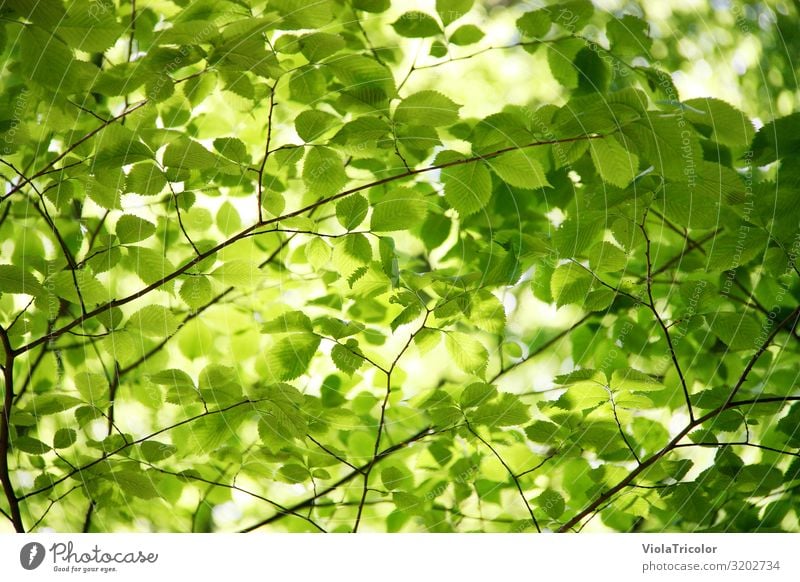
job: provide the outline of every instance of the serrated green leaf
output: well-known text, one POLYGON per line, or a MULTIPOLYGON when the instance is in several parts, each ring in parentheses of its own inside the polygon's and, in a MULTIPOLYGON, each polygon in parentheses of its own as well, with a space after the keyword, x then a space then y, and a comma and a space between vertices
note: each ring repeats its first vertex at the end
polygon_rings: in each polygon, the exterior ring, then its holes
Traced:
POLYGON ((310 333, 290 333, 279 339, 267 349, 263 357, 268 381, 275 381, 292 380, 306 373, 310 363, 316 352, 320 342, 320 337, 310 333))
POLYGON ((441 33, 441 29, 435 19, 426 13, 418 11, 410 11, 401 15, 392 25, 395 31, 401 36, 411 38, 423 38, 435 36, 441 33))
POLYGON ((409 189, 398 188, 391 191, 374 203, 370 226, 370 230, 378 232, 386 232, 410 229, 423 221, 427 212, 428 203, 419 192, 409 189))
POLYGON ((153 479, 155 473, 151 471, 141 472, 137 472, 126 470, 118 470, 102 475, 105 479, 111 482, 120 488, 124 494, 146 500, 158 498, 160 495, 153 479))
POLYGON ((44 289, 39 281, 33 274, 26 271, 15 265, 0 265, 0 292, 6 293, 19 294, 39 295, 44 293, 44 289))
POLYGON ((179 290, 180 296, 189 307, 193 309, 197 309, 204 306, 209 303, 213 296, 211 284, 207 276, 193 276, 185 279, 182 284, 179 290))
POLYGON ((100 374, 86 372, 82 372, 75 375, 74 380, 77 389, 84 401, 96 406, 100 407, 108 401, 109 393, 109 386, 108 381, 104 375, 100 374))
POLYGON ((53 449, 63 449, 68 448, 74 444, 77 440, 77 434, 75 430, 70 428, 62 428, 57 430, 53 438, 53 449))
POLYGON ((522 149, 507 152, 491 159, 488 162, 494 172, 504 181, 513 186, 524 189, 537 189, 547 186, 551 186, 539 161, 532 156, 527 150, 522 149))
POLYGON ((123 215, 118 221, 115 230, 120 242, 124 244, 136 242, 149 238, 154 233, 156 229, 154 225, 148 221, 132 215, 123 215))
POLYGON ((142 163, 134 166, 128 174, 126 180, 126 190, 128 191, 147 196, 159 194, 166 186, 167 182, 166 178, 161 170, 153 164, 149 163, 142 163))
POLYGON ((237 286, 245 287, 254 286, 261 282, 264 276, 263 272, 259 268, 257 263, 245 260, 232 260, 225 263, 210 273, 210 276, 224 285, 229 286, 237 286))
POLYGON ((238 211, 229 201, 225 201, 220 207, 217 212, 216 223, 220 231, 227 236, 229 236, 241 230, 242 224, 240 215, 238 211))
POLYGON ((394 112, 394 122, 415 125, 422 125, 435 127, 454 124, 458 119, 458 113, 460 106, 438 91, 424 90, 413 94, 401 101, 394 112))
POLYGON ((137 331, 147 337, 161 338, 171 336, 177 331, 179 324, 177 319, 168 308, 157 305, 150 305, 140 309, 130 317, 127 324, 128 328, 137 331))
POLYGON ((749 350, 756 351, 767 337, 761 324, 753 316, 743 313, 724 312, 705 316, 706 321, 713 333, 732 350, 749 350))
POLYGON ((441 172, 441 178, 445 188, 445 199, 463 218, 476 213, 487 205, 491 197, 492 192, 491 175, 482 163, 468 163, 445 168, 441 172))
POLYGON ((307 187, 314 193, 321 196, 328 196, 339 192, 346 183, 347 179, 342 160, 336 152, 326 147, 315 147, 310 149, 306 155, 303 168, 303 179, 307 187))
POLYGON ((620 188, 626 188, 638 173, 639 162, 638 156, 619 142, 614 135, 601 139, 590 140, 589 145, 592 159, 598 173, 605 182, 620 188))
POLYGON ((752 122, 743 112, 724 101, 712 98, 697 98, 688 100, 682 104, 687 107, 684 112, 687 119, 711 139, 723 145, 738 148, 747 147, 751 142, 755 134, 752 122))
POLYGON ((139 448, 143 458, 150 463, 156 463, 164 460, 174 455, 177 451, 177 447, 172 445, 152 440, 151 440, 140 443, 139 448))
POLYGON ((307 110, 300 113, 295 119, 295 128, 299 137, 306 142, 311 142, 319 138, 332 127, 340 121, 332 114, 323 111, 315 110, 307 110))
POLYGON ((488 363, 488 353, 486 349, 480 341, 469 335, 461 332, 450 332, 445 335, 445 344, 448 352, 456 365, 465 372, 481 376, 485 373, 485 370, 488 363))
POLYGON ((607 24, 606 29, 612 51, 616 54, 636 56, 641 55, 648 55, 652 42, 649 36, 649 26, 647 22, 633 15, 625 15, 620 18, 612 18, 607 24))
POLYGON ((474 0, 436 0, 436 10, 445 26, 447 26, 470 11, 474 3, 474 0))
POLYGON ((543 511, 553 519, 557 519, 565 512, 565 501, 561 494, 551 489, 546 489, 537 497, 535 506, 543 511))
POLYGON ((246 146, 240 139, 229 137, 221 137, 214 140, 213 144, 216 151, 227 158, 241 164, 247 164, 250 160, 246 146))
POLYGON ((163 164, 168 167, 180 170, 205 169, 216 167, 219 160, 217 156, 195 141, 187 138, 181 138, 168 145, 163 155, 163 164))
POLYGON ((572 303, 579 303, 584 299, 592 284, 593 280, 592 276, 582 267, 572 262, 557 267, 553 273, 550 284, 551 293, 558 307, 572 303))
POLYGON ((484 38, 485 34, 481 29, 474 25, 469 24, 458 27, 449 38, 449 41, 453 44, 460 46, 466 46, 477 43, 484 38))
POLYGON ((35 438, 27 436, 21 436, 12 439, 11 445, 14 449, 33 455, 42 455, 50 451, 51 447, 45 443, 35 438))
POLYGON ((357 343, 350 345, 349 342, 347 347, 340 344, 334 345, 331 351, 331 357, 337 369, 349 375, 354 374, 363 365, 364 361, 363 357, 359 356, 357 343))
POLYGON ((552 24, 550 15, 548 10, 542 9, 527 12, 517 19, 516 25, 520 32, 524 35, 531 38, 539 38, 544 36, 550 29, 552 24))
POLYGON ((363 222, 367 215, 369 208, 369 204, 365 198, 359 194, 354 194, 339 201, 336 205, 336 217, 340 224, 347 230, 353 230, 363 222))
POLYGON ((497 396, 497 390, 495 386, 483 383, 474 383, 467 386, 462 393, 460 399, 460 405, 465 408, 477 407, 497 396))

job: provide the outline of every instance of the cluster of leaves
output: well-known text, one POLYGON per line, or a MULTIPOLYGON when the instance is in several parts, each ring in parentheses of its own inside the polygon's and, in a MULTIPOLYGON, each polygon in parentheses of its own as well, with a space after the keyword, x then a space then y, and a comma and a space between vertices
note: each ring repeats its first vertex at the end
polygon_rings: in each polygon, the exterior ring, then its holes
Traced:
POLYGON ((796 386, 800 208, 795 202, 800 113, 777 119, 756 130, 748 116, 719 98, 680 99, 670 76, 651 61, 649 24, 633 15, 597 12, 589 0, 574 0, 527 12, 515 3, 492 11, 471 0, 437 0, 433 11, 406 11, 387 0, 174 0, 143 8, 130 1, 10 2, 0 8, 2 162, 0 324, 4 384, 0 434, 1 511, 13 529, 202 531, 271 529, 295 531, 572 531, 592 520, 618 531, 781 531, 798 529, 800 392, 796 386), (507 104, 486 117, 471 117, 435 76, 447 67, 513 55, 558 84, 561 97, 553 103, 507 104), (498 48, 485 43, 484 31, 511 14, 515 42, 498 48))

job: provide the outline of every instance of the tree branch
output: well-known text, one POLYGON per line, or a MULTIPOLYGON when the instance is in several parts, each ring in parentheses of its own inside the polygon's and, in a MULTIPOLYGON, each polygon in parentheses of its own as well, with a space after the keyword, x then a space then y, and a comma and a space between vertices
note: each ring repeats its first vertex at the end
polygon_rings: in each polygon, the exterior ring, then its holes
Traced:
POLYGON ((15 531, 19 533, 25 532, 20 510, 19 499, 16 494, 11 480, 8 461, 11 452, 10 433, 10 419, 14 396, 14 361, 15 357, 11 348, 9 337, 6 329, 0 326, 0 338, 5 355, 3 370, 4 384, 4 396, 2 410, 0 410, 0 481, 9 506, 12 521, 15 531))
MULTIPOLYGON (((360 467, 344 476, 331 485, 319 491, 312 496, 288 508, 291 511, 296 511, 314 505, 317 499, 324 497, 358 476, 370 470, 381 461, 396 452, 425 437, 437 434, 431 427, 427 427, 408 438, 384 450, 376 457, 360 467)), ((242 533, 248 533, 275 522, 285 517, 286 513, 277 513, 239 531, 242 533)))

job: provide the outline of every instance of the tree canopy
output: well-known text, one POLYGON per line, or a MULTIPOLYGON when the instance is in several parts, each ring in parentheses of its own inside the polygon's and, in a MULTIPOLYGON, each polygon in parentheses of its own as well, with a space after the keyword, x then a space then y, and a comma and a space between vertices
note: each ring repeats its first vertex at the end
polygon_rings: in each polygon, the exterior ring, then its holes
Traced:
POLYGON ((324 531, 335 532, 798 531, 800 478, 800 269, 800 159, 797 67, 790 57, 800 50, 797 2, 548 2, 435 0, 17 0, 0 3, 0 178, 0 359, 3 381, 0 421, 0 529, 11 531, 324 531))

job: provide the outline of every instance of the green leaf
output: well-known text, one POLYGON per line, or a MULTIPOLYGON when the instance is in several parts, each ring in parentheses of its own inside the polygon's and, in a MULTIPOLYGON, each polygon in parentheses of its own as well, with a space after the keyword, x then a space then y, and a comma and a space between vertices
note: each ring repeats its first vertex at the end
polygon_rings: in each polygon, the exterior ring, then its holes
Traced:
POLYGON ((404 471, 396 467, 391 467, 391 466, 382 470, 380 475, 382 483, 389 491, 404 490, 413 489, 413 476, 407 469, 404 471))
POLYGON ((160 338, 168 337, 172 335, 177 331, 179 323, 177 319, 168 308, 158 305, 147 305, 136 312, 129 318, 127 326, 131 329, 135 330, 147 337, 160 338))
POLYGON ((320 338, 312 333, 289 333, 276 341, 266 351, 263 358, 266 374, 266 379, 271 382, 295 379, 307 372, 310 363, 316 352, 320 342, 320 338))
POLYGON ((0 292, 6 293, 17 294, 39 295, 44 294, 44 289, 36 277, 32 274, 15 265, 0 265, 0 292))
POLYGON ((474 383, 467 386, 462 393, 460 399, 460 404, 462 408, 469 408, 479 406, 497 396, 497 390, 495 386, 483 383, 474 383))
POLYGON ((557 267, 552 276, 550 286, 552 295, 558 307, 572 303, 579 303, 584 299, 592 284, 593 280, 592 276, 582 267, 572 262, 557 267))
POLYGON ((258 396, 265 401, 259 404, 260 419, 258 428, 260 437, 270 444, 284 444, 288 441, 305 436, 308 425, 302 413, 301 405, 303 398, 298 390, 287 384, 273 384, 259 389, 258 396))
POLYGON ((633 15, 625 15, 620 18, 612 18, 606 26, 606 31, 610 44, 613 53, 622 56, 631 56, 648 55, 652 42, 649 36, 649 27, 648 23, 633 15))
POLYGON ((380 13, 388 10, 391 4, 391 0, 353 0, 353 4, 354 8, 372 13, 380 13))
POLYGON ((302 103, 312 103, 319 99, 319 96, 325 93, 327 86, 327 81, 323 72, 318 68, 311 66, 306 66, 300 68, 293 72, 289 80, 289 90, 292 99, 302 103))
POLYGON ((140 241, 148 238, 155 233, 156 227, 148 221, 132 215, 123 215, 118 221, 115 228, 116 234, 122 244, 126 244, 140 241))
POLYGON ((689 171, 697 167, 703 160, 702 152, 696 135, 680 126, 681 120, 676 117, 659 116, 651 111, 646 118, 629 124, 622 128, 626 143, 630 142, 626 149, 633 150, 655 168, 656 173, 670 179, 685 181, 689 171))
POLYGON ((153 480, 155 473, 150 471, 140 472, 125 470, 117 470, 103 475, 104 478, 119 487, 125 495, 148 500, 160 497, 160 495, 153 480))
POLYGON ((16 438, 12 438, 11 447, 20 451, 33 455, 42 455, 50 451, 51 447, 45 443, 32 437, 26 436, 21 436, 16 438))
POLYGON ((638 173, 639 163, 638 156, 620 143, 614 135, 601 139, 590 140, 589 145, 592 159, 598 173, 605 182, 620 188, 626 188, 638 173))
POLYGON ((325 266, 331 259, 331 248, 322 238, 316 237, 310 240, 305 247, 305 253, 306 259, 315 270, 318 270, 325 266))
POLYGON ((488 362, 488 352, 481 342, 470 335, 460 332, 450 332, 445 335, 445 345, 454 363, 463 371, 472 374, 483 376, 488 362))
POLYGON ((232 367, 215 364, 210 364, 201 371, 199 378, 199 390, 205 402, 213 403, 219 406, 223 406, 235 402, 241 401, 243 396, 242 389, 240 385, 237 381, 239 375, 236 369, 232 367))
POLYGON ((752 142, 753 162, 759 165, 764 165, 795 154, 800 147, 800 112, 795 112, 785 117, 774 119, 759 129, 752 142))
POLYGON ((365 198, 359 194, 353 194, 339 201, 336 205, 336 216, 339 223, 347 230, 353 230, 361 224, 366 218, 369 208, 369 204, 365 198))
POLYGON ((394 113, 394 120, 398 123, 404 123, 413 125, 438 126, 450 125, 458 121, 458 113, 460 106, 438 91, 426 90, 411 95, 400 102, 394 113))
POLYGON ((463 25, 456 29, 449 38, 450 43, 460 46, 467 46, 478 42, 483 39, 485 35, 483 31, 475 25, 467 24, 468 25, 463 25))
POLYGON ((343 272, 349 273, 357 267, 367 265, 372 258, 372 248, 367 238, 363 234, 357 233, 342 237, 336 241, 333 256, 334 263, 338 265, 343 272))
POLYGON ((282 466, 279 470, 279 475, 285 480, 290 483, 302 483, 310 479, 311 475, 307 468, 301 465, 294 463, 282 466))
POLYGON ((504 153, 498 156, 489 159, 488 163, 494 172, 504 181, 510 185, 519 188, 532 190, 547 186, 551 186, 540 163, 528 150, 521 149, 504 153))
POLYGON ((179 294, 189 307, 193 309, 198 309, 209 303, 213 296, 211 284, 208 277, 200 275, 198 276, 192 276, 185 279, 180 287, 179 294))
POLYGON ((552 24, 550 15, 548 10, 544 9, 540 9, 529 12, 527 12, 517 19, 516 26, 523 35, 532 38, 540 38, 546 35, 550 29, 552 24))
POLYGON ((313 2, 308 2, 304 0, 271 0, 269 7, 278 11, 281 15, 280 27, 286 29, 314 29, 326 26, 332 21, 336 8, 330 0, 317 0, 313 2))
POLYGON ((97 141, 94 165, 96 169, 107 170, 116 170, 122 166, 153 159, 153 153, 146 144, 141 143, 133 132, 121 126, 113 125, 103 129, 97 141))
POLYGON ((348 347, 338 344, 334 345, 331 351, 331 356, 336 368, 345 373, 352 376, 364 364, 364 358, 358 355, 359 351, 357 342, 353 344, 348 340, 348 347))
POLYGON ((732 350, 749 350, 756 351, 765 340, 769 332, 753 316, 742 313, 722 312, 714 315, 705 316, 706 321, 713 333, 732 350))
POLYGON ((755 134, 752 122, 744 113, 722 100, 711 98, 689 99, 682 104, 686 107, 684 113, 687 119, 705 135, 720 144, 736 148, 744 148, 750 144, 755 134))
POLYGON ((31 401, 26 408, 30 412, 37 417, 58 413, 78 406, 82 401, 79 399, 69 395, 53 393, 52 392, 37 395, 31 401))
POLYGON ((301 36, 299 43, 301 53, 306 57, 309 62, 318 62, 336 53, 345 48, 346 44, 345 40, 339 35, 323 32, 317 32, 301 36))
POLYGON ((227 158, 241 164, 246 164, 250 162, 250 157, 247 152, 247 147, 240 139, 229 137, 221 137, 214 140, 213 144, 216 151, 227 158))
POLYGON ((180 170, 205 169, 216 167, 219 160, 217 156, 209 151, 199 143, 193 140, 182 137, 168 145, 163 155, 163 164, 168 167, 180 170))
POLYGON ((546 489, 536 498, 535 506, 543 511, 553 519, 557 519, 565 512, 565 501, 561 494, 551 489, 546 489))
POLYGON ((115 16, 115 10, 101 4, 95 5, 89 4, 73 3, 68 6, 67 14, 59 21, 55 30, 56 34, 75 50, 101 53, 112 47, 124 31, 124 27, 119 24, 115 16), (96 9, 99 5, 101 9, 96 9))
POLYGON ((81 302, 76 289, 76 283, 80 290, 83 301, 86 305, 95 305, 111 300, 108 290, 87 269, 75 272, 70 272, 64 271, 60 272, 50 281, 48 281, 48 286, 60 297, 74 304, 78 304, 81 302))
POLYGON ((238 211, 229 201, 225 201, 219 208, 217 212, 216 223, 220 231, 227 236, 229 236, 241 230, 242 224, 240 215, 238 211))
POLYGON ((74 429, 68 428, 62 428, 57 430, 53 438, 53 449, 63 449, 68 448, 74 444, 77 440, 77 433, 74 429))
POLYGON ((370 225, 370 230, 377 232, 386 232, 410 229, 423 221, 427 213, 428 202, 417 190, 398 188, 391 191, 374 204, 370 225))
POLYGON ((132 192, 147 196, 159 194, 166 186, 167 182, 166 178, 161 170, 153 164, 149 163, 136 164, 127 175, 126 184, 126 190, 132 192))
POLYGON ((441 179, 444 184, 446 201, 463 217, 477 213, 487 205, 491 197, 492 191, 491 177, 489 172, 483 164, 475 162, 471 162, 441 169, 441 179))
POLYGON ((279 334, 277 333, 311 332, 313 331, 311 319, 306 314, 300 311, 291 311, 283 314, 276 318, 265 323, 262 328, 263 333, 279 334))
POLYGON ((436 10, 445 26, 447 26, 467 13, 472 7, 474 3, 474 0, 436 0, 436 10))
POLYGON ((625 268, 628 263, 628 256, 624 251, 609 242, 603 241, 592 246, 587 253, 590 260, 590 265, 593 270, 598 273, 609 272, 617 272, 625 268))
POLYGON ((74 380, 76 387, 84 402, 87 402, 95 406, 102 407, 104 403, 108 402, 109 392, 109 387, 108 382, 105 376, 101 374, 82 372, 75 375, 74 380))
POLYGON ((395 31, 401 36, 411 38, 423 38, 435 36, 441 33, 441 29, 435 19, 428 14, 418 11, 410 11, 401 15, 392 25, 395 31))
POLYGON ((529 421, 530 417, 527 406, 515 394, 503 393, 496 402, 485 403, 481 405, 475 410, 469 413, 469 419, 471 423, 486 425, 490 427, 499 427, 521 425, 529 421))
POLYGON ((139 444, 139 449, 144 459, 151 463, 157 463, 166 459, 176 454, 177 450, 176 446, 152 440, 148 440, 139 444))
POLYGON ((210 276, 222 284, 227 286, 248 287, 254 286, 261 282, 264 276, 257 263, 246 260, 232 260, 226 262, 209 274, 210 276))
POLYGON ((342 160, 336 152, 326 147, 313 147, 306 154, 303 167, 303 181, 311 192, 320 196, 328 196, 338 193, 347 182, 347 178, 342 160))
POLYGON ((299 137, 306 142, 311 142, 319 138, 340 121, 338 118, 331 114, 323 111, 313 110, 307 110, 300 113, 295 119, 295 128, 299 137))
POLYGON ((19 55, 20 71, 28 78, 48 91, 56 91, 66 94, 83 90, 92 83, 99 71, 93 64, 75 59, 72 51, 68 46, 49 31, 37 26, 24 26, 19 36, 19 55))
POLYGON ((613 371, 610 384, 611 388, 617 390, 627 390, 635 392, 645 392, 661 390, 665 387, 662 382, 652 376, 631 368, 621 368, 613 371))
MULTIPOLYGON (((336 76, 344 85, 343 94, 366 106, 378 108, 385 106, 389 99, 395 96, 396 90, 393 76, 390 70, 372 58, 360 55, 352 54, 337 57, 328 63, 336 76)), ((315 97, 323 93, 324 89, 315 93, 315 97)))

